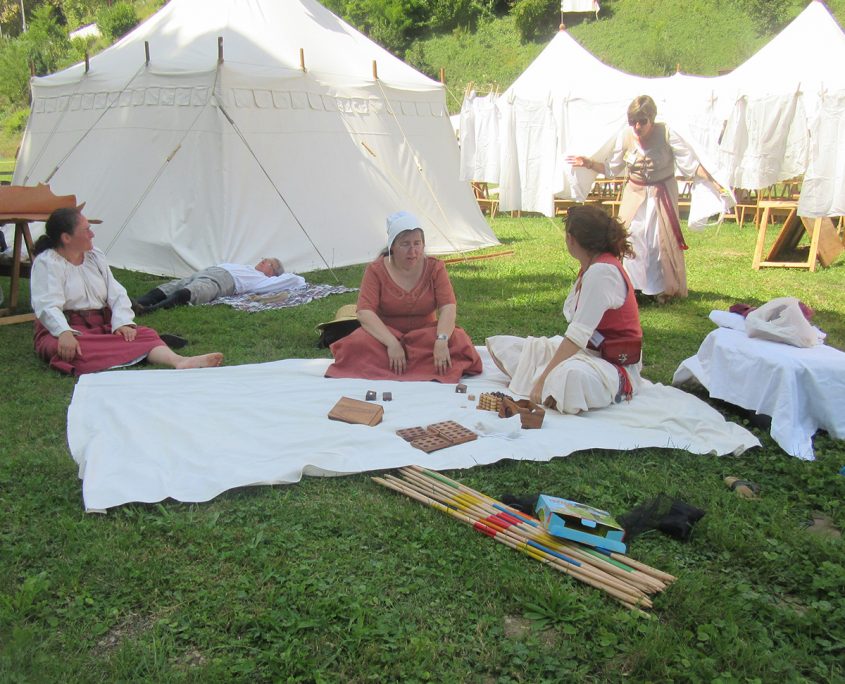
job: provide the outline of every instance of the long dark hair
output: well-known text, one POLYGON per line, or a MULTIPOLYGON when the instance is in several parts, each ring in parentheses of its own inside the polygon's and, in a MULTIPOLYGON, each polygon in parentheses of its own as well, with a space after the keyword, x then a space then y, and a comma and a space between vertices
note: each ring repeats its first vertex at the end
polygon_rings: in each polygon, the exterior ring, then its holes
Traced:
POLYGON ((564 221, 567 234, 571 235, 582 248, 594 253, 609 253, 617 258, 634 257, 633 247, 628 239, 628 233, 623 223, 617 217, 612 217, 604 210, 596 206, 584 205, 577 205, 569 208, 564 221))
POLYGON ((38 238, 34 244, 33 251, 36 256, 48 249, 55 248, 61 245, 61 234, 73 235, 81 215, 80 211, 74 207, 58 208, 52 212, 45 224, 45 233, 38 238))

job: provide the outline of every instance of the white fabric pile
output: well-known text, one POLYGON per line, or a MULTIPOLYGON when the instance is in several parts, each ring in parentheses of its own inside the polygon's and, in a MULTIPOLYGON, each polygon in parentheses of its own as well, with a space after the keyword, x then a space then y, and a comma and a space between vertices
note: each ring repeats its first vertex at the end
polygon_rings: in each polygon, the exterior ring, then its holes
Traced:
POLYGON ((186 502, 206 501, 228 489, 249 485, 294 483, 304 475, 332 476, 399 467, 415 463, 438 470, 493 463, 505 458, 540 461, 586 449, 627 450, 648 447, 684 449, 697 454, 737 454, 760 443, 749 431, 724 420, 720 414, 696 397, 671 387, 647 384, 632 402, 576 416, 565 416, 548 410, 541 430, 515 430, 512 421, 499 420, 493 413, 475 409, 480 392, 506 391, 506 377, 497 370, 485 348, 479 348, 486 370, 482 375, 464 380, 475 402, 448 384, 323 378, 329 359, 293 359, 260 364, 193 370, 112 371, 80 377, 68 413, 68 442, 82 479, 85 509, 102 510, 129 502, 156 502, 169 497, 186 502), (398 429, 426 425, 451 419, 481 434, 478 440, 427 454, 414 448, 395 434, 398 429), (363 399, 367 390, 375 390, 384 410, 384 421, 375 428, 329 421, 326 414, 341 396, 363 399), (392 392, 393 401, 381 402, 384 391, 392 392))

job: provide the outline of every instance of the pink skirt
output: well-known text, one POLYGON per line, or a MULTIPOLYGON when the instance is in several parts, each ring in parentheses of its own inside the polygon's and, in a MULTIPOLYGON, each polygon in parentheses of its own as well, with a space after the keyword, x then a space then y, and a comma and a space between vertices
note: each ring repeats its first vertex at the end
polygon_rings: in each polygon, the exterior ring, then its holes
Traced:
POLYGON ((449 341, 449 350, 452 364, 445 374, 437 373, 434 366, 433 349, 437 332, 436 325, 403 333, 388 326, 389 331, 400 340, 406 352, 407 366, 404 374, 398 375, 390 369, 386 347, 361 328, 332 344, 330 348, 335 360, 325 373, 328 378, 359 378, 375 380, 420 381, 435 381, 455 385, 463 375, 476 375, 482 372, 482 362, 470 338, 463 329, 456 327, 449 341))
POLYGON ((105 370, 117 366, 126 365, 145 358, 151 350, 165 344, 153 329, 142 326, 136 327, 136 338, 131 342, 124 339, 121 335, 112 333, 110 322, 110 312, 101 310, 92 310, 81 312, 66 312, 70 327, 81 334, 76 336, 81 352, 69 362, 58 357, 58 338, 54 336, 36 319, 34 330, 34 345, 36 354, 57 371, 71 375, 78 375, 105 370))

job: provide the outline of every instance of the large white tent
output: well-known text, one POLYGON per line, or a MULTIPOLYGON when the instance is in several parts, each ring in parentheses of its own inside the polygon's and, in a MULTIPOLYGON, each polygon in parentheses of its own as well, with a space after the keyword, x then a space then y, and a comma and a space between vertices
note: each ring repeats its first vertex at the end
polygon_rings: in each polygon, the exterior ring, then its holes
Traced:
POLYGON ((662 78, 647 78, 621 72, 601 62, 562 30, 526 70, 500 97, 466 97, 461 113, 461 177, 500 184, 500 209, 519 209, 552 215, 555 195, 580 199, 575 177, 563 158, 567 155, 593 155, 625 125, 625 110, 636 95, 649 94, 656 100, 660 116, 696 147, 712 172, 735 187, 758 189, 800 174, 806 174, 799 212, 808 216, 845 214, 845 76, 845 35, 823 3, 814 0, 796 19, 759 52, 733 72, 723 77, 699 77, 680 74, 662 78))
POLYGON ((87 215, 105 220, 95 239, 114 265, 164 275, 180 275, 223 261, 250 263, 265 255, 279 255, 288 269, 301 271, 363 262, 373 258, 385 243, 385 216, 400 209, 415 212, 423 221, 430 253, 465 251, 497 243, 477 207, 469 184, 459 179, 459 152, 446 110, 444 88, 389 54, 313 0, 172 0, 164 8, 109 49, 91 58, 88 72, 82 64, 32 82, 33 106, 13 181, 24 186, 48 181, 56 194, 75 194, 87 203, 87 215))

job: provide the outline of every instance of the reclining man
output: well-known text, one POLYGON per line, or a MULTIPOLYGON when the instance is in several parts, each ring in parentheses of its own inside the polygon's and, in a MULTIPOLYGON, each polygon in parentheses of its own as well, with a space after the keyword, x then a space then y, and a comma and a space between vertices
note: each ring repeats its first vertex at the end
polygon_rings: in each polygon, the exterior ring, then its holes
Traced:
POLYGON ((142 315, 161 308, 168 308, 189 303, 195 305, 207 303, 219 297, 230 296, 238 294, 269 294, 299 288, 306 284, 305 279, 298 275, 285 273, 282 263, 276 258, 263 258, 255 267, 237 264, 225 263, 201 270, 188 277, 160 285, 133 302, 133 309, 137 315, 142 315))

